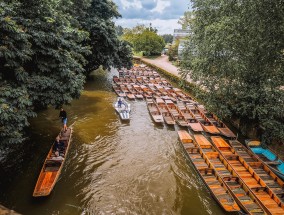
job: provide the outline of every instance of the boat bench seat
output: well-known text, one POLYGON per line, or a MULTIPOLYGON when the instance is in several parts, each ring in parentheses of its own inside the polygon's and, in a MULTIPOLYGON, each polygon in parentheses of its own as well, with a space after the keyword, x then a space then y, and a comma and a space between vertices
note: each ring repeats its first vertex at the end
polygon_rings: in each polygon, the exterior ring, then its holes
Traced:
POLYGON ((56 166, 60 166, 62 162, 63 161, 60 161, 48 159, 47 161, 46 159, 45 166, 47 167, 56 166))
POLYGON ((251 190, 258 192, 259 191, 266 191, 267 189, 267 187, 264 187, 260 186, 258 187, 251 187, 251 190))

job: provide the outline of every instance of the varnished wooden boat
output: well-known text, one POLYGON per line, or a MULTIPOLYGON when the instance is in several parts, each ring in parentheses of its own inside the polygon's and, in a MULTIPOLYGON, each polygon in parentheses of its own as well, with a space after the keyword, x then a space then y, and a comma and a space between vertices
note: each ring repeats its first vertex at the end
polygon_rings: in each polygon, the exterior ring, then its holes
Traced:
POLYGON ((231 146, 238 155, 244 159, 247 163, 259 176, 273 192, 274 194, 278 196, 282 203, 283 201, 284 203, 284 184, 283 180, 270 170, 269 166, 267 165, 258 158, 252 151, 248 149, 238 141, 236 140, 230 140, 229 142, 231 146))
POLYGON ((113 84, 113 88, 115 92, 118 96, 119 97, 126 97, 126 94, 123 92, 121 90, 118 86, 114 85, 113 84))
POLYGON ((166 122, 166 124, 170 125, 174 125, 175 123, 175 121, 168 109, 166 104, 163 99, 156 99, 156 101, 155 101, 159 110, 163 117, 165 122, 166 122))
POLYGON ((64 159, 60 161, 58 160, 54 160, 55 154, 53 150, 53 144, 52 147, 51 147, 45 160, 38 179, 33 193, 33 197, 38 197, 47 196, 50 194, 54 187, 58 179, 62 169, 68 153, 70 147, 72 132, 72 128, 68 128, 66 132, 61 131, 59 135, 60 137, 60 141, 64 142, 64 149, 60 154, 64 159))
POLYGON ((165 100, 165 102, 172 116, 178 125, 182 126, 187 127, 189 126, 186 120, 185 119, 185 118, 179 111, 176 105, 170 100, 165 100))
POLYGON ((183 146, 186 151, 189 158, 194 167, 208 189, 214 198, 225 211, 230 212, 239 212, 240 208, 233 198, 229 192, 227 187, 220 177, 216 173, 216 172, 205 160, 203 152, 198 148, 194 142, 193 138, 190 136, 188 132, 184 131, 178 131, 179 138, 183 146))
POLYGON ((147 107, 152 118, 155 123, 163 124, 162 123, 164 122, 163 117, 158 107, 157 108, 157 104, 152 100, 154 99, 148 99, 146 100, 147 104, 147 107))
POLYGON ((284 214, 284 205, 281 201, 279 197, 273 193, 273 191, 269 188, 265 182, 258 174, 254 169, 250 167, 246 161, 236 153, 222 137, 219 136, 211 137, 212 142, 220 154, 222 154, 230 166, 251 190, 256 198, 257 198, 267 213, 272 214, 284 214))
POLYGON ((177 107, 182 115, 183 115, 185 119, 188 124, 188 125, 192 130, 196 132, 200 132, 204 130, 203 129, 201 125, 195 118, 192 113, 188 110, 184 104, 184 102, 180 101, 178 102, 177 103, 177 107))
POLYGON ((212 124, 216 126, 219 131, 220 131, 222 135, 231 139, 235 139, 236 137, 236 135, 221 121, 215 114, 209 113, 204 114, 206 115, 206 116, 212 124))
POLYGON ((276 152, 275 152, 270 148, 267 146, 262 145, 260 141, 253 141, 247 140, 246 143, 249 149, 261 160, 266 164, 268 165, 271 170, 283 180, 284 180, 284 161, 280 159, 276 152))
POLYGON ((228 189, 229 193, 233 196, 235 200, 238 204, 245 212, 245 213, 253 215, 258 214, 266 214, 265 210, 262 205, 250 189, 231 167, 227 161, 215 148, 202 134, 197 134, 193 136, 198 146, 201 150, 203 152, 204 158, 209 166, 215 170, 218 175, 222 180, 225 184, 228 189))
POLYGON ((188 109, 194 116, 196 120, 198 120, 202 126, 205 132, 207 132, 211 134, 220 134, 219 130, 213 125, 201 110, 198 109, 194 104, 188 103, 186 105, 188 109))

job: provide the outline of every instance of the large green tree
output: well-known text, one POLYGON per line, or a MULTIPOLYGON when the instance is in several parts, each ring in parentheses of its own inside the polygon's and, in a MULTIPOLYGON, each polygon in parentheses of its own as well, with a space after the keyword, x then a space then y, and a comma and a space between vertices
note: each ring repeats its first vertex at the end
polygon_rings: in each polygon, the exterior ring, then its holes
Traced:
POLYGON ((284 91, 280 89, 284 84, 284 62, 283 58, 284 48, 284 5, 282 0, 275 0, 271 1, 263 0, 254 1, 250 0, 244 1, 210 0, 192 0, 195 17, 191 21, 192 36, 184 51, 183 70, 184 75, 190 75, 206 93, 203 98, 206 103, 208 108, 222 116, 235 116, 240 119, 241 127, 245 128, 249 124, 257 129, 261 128, 264 133, 263 137, 270 139, 283 140, 284 136, 283 110, 284 102, 284 91))
POLYGON ((111 1, 107 0, 91 0, 89 7, 87 7, 86 12, 83 16, 79 18, 81 26, 85 31, 89 32, 89 40, 85 44, 89 46, 91 50, 91 54, 86 56, 88 62, 85 67, 87 74, 101 66, 108 69, 111 67, 121 68, 124 67, 130 68, 132 65, 132 52, 131 48, 129 44, 119 39, 113 19, 120 17, 120 15, 117 10, 117 6, 111 1), (122 46, 126 46, 123 49, 122 46))
POLYGON ((123 34, 123 39, 127 41, 132 44, 134 51, 138 52, 142 52, 147 56, 155 55, 159 55, 165 46, 165 42, 162 36, 157 35, 157 29, 153 28, 150 24, 150 28, 143 25, 139 25, 131 29, 125 29, 124 36, 123 34))
POLYGON ((23 128, 27 126, 29 117, 34 117, 36 111, 50 106, 58 107, 64 104, 69 104, 72 100, 80 96, 88 72, 102 65, 107 68, 113 66, 118 68, 131 66, 132 53, 130 45, 126 42, 118 39, 112 19, 119 16, 115 6, 112 1, 104 0, 58 0, 54 1, 44 0, 1 0, 0 5, 0 128, 0 144, 21 142, 23 138, 23 128))

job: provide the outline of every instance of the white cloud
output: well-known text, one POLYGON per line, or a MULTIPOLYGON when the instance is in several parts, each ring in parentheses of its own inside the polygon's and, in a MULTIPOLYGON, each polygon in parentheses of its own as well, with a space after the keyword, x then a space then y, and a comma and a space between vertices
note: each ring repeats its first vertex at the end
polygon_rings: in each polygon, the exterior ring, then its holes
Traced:
POLYGON ((171 6, 171 2, 169 1, 158 0, 157 5, 154 9, 151 10, 151 12, 155 12, 162 13, 164 10, 166 8, 170 6, 171 6))
POLYGON ((126 9, 134 8, 141 9, 142 7, 141 1, 137 0, 132 1, 124 0, 120 0, 122 5, 123 10, 128 10, 126 9))

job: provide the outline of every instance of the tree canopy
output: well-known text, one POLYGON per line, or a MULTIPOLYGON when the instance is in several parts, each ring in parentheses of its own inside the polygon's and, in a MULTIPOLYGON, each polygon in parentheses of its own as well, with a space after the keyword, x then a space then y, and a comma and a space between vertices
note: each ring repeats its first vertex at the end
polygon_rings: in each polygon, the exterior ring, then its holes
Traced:
POLYGON ((116 7, 111 1, 105 0, 60 0, 56 1, 40 0, 2 0, 0 4, 0 120, 0 142, 4 144, 20 142, 23 140, 23 128, 28 125, 28 118, 36 116, 36 111, 50 106, 58 107, 64 104, 68 104, 75 98, 79 98, 87 74, 102 65, 106 68, 113 66, 118 68, 131 66, 132 53, 130 46, 127 42, 119 40, 115 30, 113 18, 119 17, 116 7))
POLYGON ((173 41, 173 35, 171 34, 164 34, 163 36, 162 34, 163 40, 164 38, 165 43, 172 43, 173 41))
POLYGON ((283 58, 284 44, 284 3, 280 0, 268 1, 264 0, 254 1, 198 0, 192 0, 195 17, 191 21, 192 35, 184 51, 183 66, 182 71, 184 75, 188 75, 195 80, 206 93, 202 98, 206 103, 209 109, 217 113, 221 116, 235 116, 240 119, 242 125, 249 124, 258 129, 262 129, 264 138, 269 137, 278 140, 284 140, 283 106, 284 102, 284 93, 283 89, 284 81, 284 62, 283 58))
POLYGON ((165 42, 163 38, 157 34, 157 29, 153 28, 150 24, 150 28, 143 26, 145 25, 139 25, 131 29, 125 29, 122 38, 132 44, 133 50, 137 52, 142 52, 147 56, 155 55, 159 55, 163 49, 165 45, 165 42))

